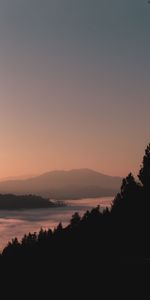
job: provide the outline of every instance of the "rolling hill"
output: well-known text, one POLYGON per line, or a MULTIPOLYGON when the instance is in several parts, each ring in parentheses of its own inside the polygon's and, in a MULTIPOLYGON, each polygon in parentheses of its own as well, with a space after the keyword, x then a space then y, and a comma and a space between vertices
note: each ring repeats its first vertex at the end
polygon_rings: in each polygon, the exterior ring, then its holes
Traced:
POLYGON ((74 199, 94 197, 107 196, 113 196, 117 193, 119 189, 121 184, 122 178, 105 175, 95 171, 88 169, 75 169, 77 170, 63 171, 53 171, 42 174, 42 175, 22 180, 9 180, 0 182, 0 193, 3 194, 7 193, 12 193, 17 195, 28 194, 34 194, 53 199, 74 199))

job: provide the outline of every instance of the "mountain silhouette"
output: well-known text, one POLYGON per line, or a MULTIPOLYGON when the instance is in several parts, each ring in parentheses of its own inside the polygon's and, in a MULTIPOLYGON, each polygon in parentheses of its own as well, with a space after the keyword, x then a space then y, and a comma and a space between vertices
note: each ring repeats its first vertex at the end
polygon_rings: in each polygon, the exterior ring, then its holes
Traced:
POLYGON ((114 196, 119 189, 121 184, 122 178, 105 175, 95 171, 88 169, 74 169, 76 170, 64 171, 53 171, 42 174, 42 175, 23 180, 9 180, 0 182, 0 194, 8 193, 22 194, 34 194, 46 197, 53 199, 74 199, 94 197, 105 196, 114 196))

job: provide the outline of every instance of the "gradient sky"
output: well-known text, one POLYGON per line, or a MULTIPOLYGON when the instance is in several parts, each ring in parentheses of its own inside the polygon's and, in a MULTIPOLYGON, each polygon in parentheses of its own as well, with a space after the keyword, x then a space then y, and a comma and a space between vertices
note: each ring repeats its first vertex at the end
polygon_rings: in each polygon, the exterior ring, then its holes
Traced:
POLYGON ((0 135, 1 139, 0 156, 0 178, 30 174, 36 174, 55 169, 66 169, 87 167, 95 169, 108 174, 125 176, 130 170, 136 173, 141 163, 145 147, 150 140, 150 5, 143 0, 0 0, 0 135))

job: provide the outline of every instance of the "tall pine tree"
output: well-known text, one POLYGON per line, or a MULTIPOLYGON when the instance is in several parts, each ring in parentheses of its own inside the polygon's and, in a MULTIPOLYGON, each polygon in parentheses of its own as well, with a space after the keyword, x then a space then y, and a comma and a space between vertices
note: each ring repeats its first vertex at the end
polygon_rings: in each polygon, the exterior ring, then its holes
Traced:
POLYGON ((142 166, 139 172, 139 175, 138 176, 141 182, 146 190, 149 189, 150 191, 150 144, 146 147, 145 154, 143 160, 142 166))

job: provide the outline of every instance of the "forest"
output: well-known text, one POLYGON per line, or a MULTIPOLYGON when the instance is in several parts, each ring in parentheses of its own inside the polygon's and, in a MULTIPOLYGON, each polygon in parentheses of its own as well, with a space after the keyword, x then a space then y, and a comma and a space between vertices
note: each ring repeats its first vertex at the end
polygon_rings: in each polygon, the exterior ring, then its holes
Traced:
POLYGON ((138 175, 139 180, 135 180, 134 176, 130 173, 127 177, 123 179, 120 191, 116 196, 110 210, 107 208, 102 211, 99 206, 85 213, 82 218, 77 212, 73 215, 68 226, 64 228, 61 223, 53 230, 45 230, 41 229, 39 233, 30 233, 25 235, 20 242, 15 237, 5 248, 0 257, 0 261, 1 269, 6 270, 13 270, 19 274, 25 274, 26 271, 33 278, 40 274, 49 274, 49 281, 55 278, 58 282, 64 282, 66 277, 74 278, 78 273, 77 277, 84 278, 89 274, 93 276, 97 276, 96 268, 103 273, 110 265, 113 269, 119 266, 130 265, 150 265, 150 240, 149 236, 150 222, 150 143, 146 149, 141 168, 138 175))
POLYGON ((30 194, 28 195, 24 195, 6 194, 0 194, 0 210, 17 210, 32 209, 57 207, 65 206, 65 203, 62 201, 52 201, 47 198, 44 198, 40 196, 30 194))

